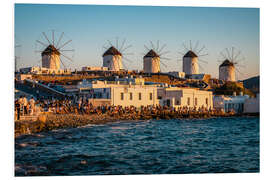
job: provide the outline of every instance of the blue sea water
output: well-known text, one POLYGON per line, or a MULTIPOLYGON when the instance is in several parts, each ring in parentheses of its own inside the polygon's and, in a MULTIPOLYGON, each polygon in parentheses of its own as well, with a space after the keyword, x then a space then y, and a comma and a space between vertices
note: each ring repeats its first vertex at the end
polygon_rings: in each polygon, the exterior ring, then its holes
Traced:
POLYGON ((259 117, 236 117, 234 118, 216 118, 206 119, 166 120, 133 121, 113 123, 102 125, 93 125, 77 128, 59 130, 30 135, 21 136, 15 139, 15 176, 55 175, 89 175, 130 174, 170 174, 193 173, 224 173, 247 172, 259 172, 259 117))

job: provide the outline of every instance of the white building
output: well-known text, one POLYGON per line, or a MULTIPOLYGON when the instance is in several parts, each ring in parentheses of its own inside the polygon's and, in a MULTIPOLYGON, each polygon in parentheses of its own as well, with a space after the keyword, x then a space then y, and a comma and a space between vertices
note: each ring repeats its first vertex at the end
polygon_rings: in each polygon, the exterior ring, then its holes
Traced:
POLYGON ((122 56, 122 55, 116 48, 112 46, 112 47, 109 48, 103 55, 103 67, 107 67, 109 70, 114 71, 119 71, 123 69, 122 56))
POLYGON ((220 80, 229 81, 236 81, 235 74, 235 67, 233 63, 227 59, 219 66, 219 78, 220 80))
POLYGON ((198 57, 193 51, 189 51, 184 55, 183 60, 183 72, 188 75, 193 74, 199 74, 198 57))
POLYGON ((233 111, 237 113, 242 113, 244 110, 244 104, 247 99, 249 99, 249 97, 248 95, 244 95, 244 97, 242 94, 238 96, 234 95, 235 96, 223 96, 225 95, 218 96, 214 96, 213 100, 214 108, 217 109, 221 110, 221 109, 227 112, 233 111))
POLYGON ((156 73, 160 72, 160 58, 158 54, 153 50, 151 49, 143 58, 143 71, 146 73, 156 73))
POLYGON ((86 67, 82 67, 82 71, 108 71, 108 67, 98 67, 88 66, 84 66, 86 67))
POLYGON ((69 69, 50 69, 42 67, 34 66, 32 67, 20 68, 20 72, 24 74, 71 74, 71 70, 69 69))
POLYGON ((260 111, 260 98, 258 93, 256 96, 256 98, 250 98, 245 100, 244 105, 244 113, 259 113, 260 111))
POLYGON ((42 57, 42 66, 43 68, 59 70, 60 68, 60 53, 53 45, 49 45, 42 53, 41 55, 42 57))
POLYGON ((110 105, 133 106, 137 107, 151 105, 158 105, 159 101, 157 98, 157 86, 153 85, 144 85, 144 81, 142 79, 134 81, 130 78, 125 81, 95 81, 89 82, 85 80, 78 84, 78 88, 81 94, 85 94, 88 98, 100 99, 100 101, 104 101, 104 99, 110 100, 109 103, 110 105))
POLYGON ((197 108, 202 107, 210 109, 208 108, 213 108, 213 96, 211 91, 206 91, 193 88, 167 87, 161 87, 159 88, 158 89, 158 99, 160 99, 160 104, 163 106, 176 107, 174 108, 183 107, 195 107, 197 108))
POLYGON ((185 78, 185 72, 173 71, 167 73, 175 77, 180 78, 185 78))

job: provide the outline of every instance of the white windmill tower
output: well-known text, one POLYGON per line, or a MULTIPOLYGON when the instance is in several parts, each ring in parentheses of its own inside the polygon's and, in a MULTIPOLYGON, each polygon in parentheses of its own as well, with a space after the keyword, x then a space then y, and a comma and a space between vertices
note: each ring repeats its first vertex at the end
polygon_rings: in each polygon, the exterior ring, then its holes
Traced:
POLYGON ((236 81, 236 71, 241 74, 242 74, 237 67, 243 67, 245 66, 238 64, 246 58, 242 57, 241 56, 241 51, 238 51, 233 46, 230 50, 227 48, 220 53, 221 54, 223 59, 226 59, 220 62, 222 62, 219 66, 219 79, 221 80, 228 81, 232 81, 232 82, 236 81), (235 55, 236 50, 237 51, 237 53, 235 55))
POLYGON ((199 74, 200 74, 199 70, 199 66, 202 70, 203 69, 199 62, 202 62, 207 64, 208 63, 200 58, 209 54, 207 53, 203 53, 205 46, 201 47, 203 48, 198 49, 199 43, 199 41, 198 40, 193 48, 192 45, 191 40, 189 43, 189 48, 187 48, 186 44, 183 43, 183 46, 186 52, 187 53, 178 52, 183 55, 183 59, 182 60, 183 62, 182 67, 183 71, 186 75, 199 74))
POLYGON ((103 55, 103 67, 108 67, 109 70, 115 71, 119 71, 123 69, 122 56, 122 54, 113 46, 111 46, 103 55))
POLYGON ((104 49, 108 49, 103 53, 102 58, 103 56, 103 67, 108 67, 109 70, 113 71, 117 71, 124 70, 124 66, 126 68, 123 62, 123 59, 129 62, 132 62, 125 56, 130 55, 134 54, 132 53, 126 53, 125 51, 131 47, 133 46, 131 45, 125 46, 126 40, 125 38, 122 42, 123 43, 119 43, 119 39, 117 38, 116 37, 116 42, 114 46, 108 39, 109 47, 103 46, 104 49))
POLYGON ((157 44, 155 47, 152 41, 150 41, 151 45, 151 48, 148 48, 146 45, 144 46, 148 52, 144 55, 143 60, 143 71, 146 73, 157 73, 161 72, 160 64, 161 64, 166 67, 167 67, 161 60, 165 59, 168 60, 170 59, 162 56, 170 52, 168 51, 162 53, 163 50, 166 46, 166 44, 162 45, 164 46, 159 47, 160 44, 158 40, 157 43, 157 44))
POLYGON ((66 70, 66 66, 63 61, 63 58, 68 60, 72 62, 74 60, 72 60, 75 51, 73 47, 72 41, 71 39, 67 39, 63 31, 61 34, 54 30, 50 30, 52 31, 47 33, 43 32, 42 31, 42 36, 37 40, 36 41, 36 52, 40 54, 41 52, 41 57, 42 67, 50 69, 59 70, 61 69, 61 63, 66 70), (52 36, 47 36, 49 34, 52 36))

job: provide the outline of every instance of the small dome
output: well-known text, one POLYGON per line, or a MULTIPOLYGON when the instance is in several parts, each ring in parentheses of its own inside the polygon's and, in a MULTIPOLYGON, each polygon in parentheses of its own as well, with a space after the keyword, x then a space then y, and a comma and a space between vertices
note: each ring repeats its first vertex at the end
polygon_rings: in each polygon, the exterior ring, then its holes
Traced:
POLYGON ((195 58, 193 57, 198 57, 194 52, 190 50, 191 51, 189 51, 183 56, 186 57, 190 57, 195 58))
POLYGON ((42 52, 42 56, 45 55, 55 54, 60 55, 60 52, 52 45, 50 45, 42 52))
POLYGON ((104 56, 113 55, 118 55, 122 56, 122 54, 113 46, 112 46, 103 54, 103 58, 104 56))
POLYGON ((151 58, 155 57, 159 57, 159 55, 152 49, 143 57, 153 57, 151 58))
POLYGON ((223 63, 218 67, 229 66, 234 66, 234 64, 230 61, 227 59, 223 61, 223 63))

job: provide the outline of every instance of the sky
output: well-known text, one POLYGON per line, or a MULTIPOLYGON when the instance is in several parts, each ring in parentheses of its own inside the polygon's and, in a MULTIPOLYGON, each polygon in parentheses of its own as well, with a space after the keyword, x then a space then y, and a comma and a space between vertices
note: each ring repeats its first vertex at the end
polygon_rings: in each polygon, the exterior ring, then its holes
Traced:
POLYGON ((151 48, 151 40, 160 49, 162 45, 166 45, 163 51, 165 59, 161 59, 162 64, 167 66, 161 65, 161 72, 176 71, 182 71, 182 53, 186 52, 183 43, 189 50, 190 42, 194 49, 196 43, 199 42, 197 50, 205 46, 203 50, 200 54, 209 54, 205 56, 199 56, 200 62, 200 73, 205 73, 210 74, 214 77, 218 77, 218 67, 224 59, 220 53, 226 53, 225 48, 229 48, 234 47, 234 55, 238 49, 241 51, 238 60, 245 58, 240 64, 238 68, 241 73, 237 73, 237 79, 244 79, 259 75, 259 43, 259 8, 234 8, 180 7, 136 6, 78 5, 15 4, 15 19, 14 24, 15 44, 20 44, 15 49, 15 55, 19 57, 17 63, 18 68, 32 66, 41 65, 41 56, 39 51, 43 50, 41 45, 36 40, 46 42, 41 32, 45 32, 49 39, 52 39, 52 28, 55 32, 55 41, 60 38, 61 32, 65 32, 61 42, 63 43, 71 39, 71 43, 67 44, 64 48, 76 50, 73 52, 66 51, 65 55, 72 58, 72 62, 63 57, 64 64, 70 68, 80 70, 82 66, 102 66, 102 55, 105 51, 104 46, 109 47, 109 41, 116 46, 118 41, 118 47, 121 47, 121 43, 126 39, 124 47, 132 46, 124 51, 124 56, 130 60, 123 60, 126 67, 130 70, 143 70, 143 56, 148 52, 144 46, 151 48))

